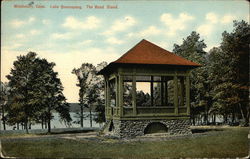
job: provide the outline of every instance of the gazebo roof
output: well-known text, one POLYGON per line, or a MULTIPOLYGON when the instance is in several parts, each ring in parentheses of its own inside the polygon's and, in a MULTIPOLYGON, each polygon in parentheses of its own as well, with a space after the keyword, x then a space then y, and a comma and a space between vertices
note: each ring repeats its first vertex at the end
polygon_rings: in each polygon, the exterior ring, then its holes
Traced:
POLYGON ((141 41, 126 53, 117 60, 112 63, 120 63, 139 64, 155 64, 172 65, 176 65, 195 66, 201 66, 201 65, 185 59, 158 46, 144 39, 141 41))
POLYGON ((105 69, 106 71, 110 68, 115 65, 130 65, 134 64, 138 65, 160 65, 181 66, 185 66, 193 68, 193 67, 197 67, 201 66, 201 65, 194 62, 190 61, 164 49, 144 39, 141 41, 128 51, 125 54, 115 61, 110 63, 110 64, 98 73, 102 74, 103 73, 105 69))

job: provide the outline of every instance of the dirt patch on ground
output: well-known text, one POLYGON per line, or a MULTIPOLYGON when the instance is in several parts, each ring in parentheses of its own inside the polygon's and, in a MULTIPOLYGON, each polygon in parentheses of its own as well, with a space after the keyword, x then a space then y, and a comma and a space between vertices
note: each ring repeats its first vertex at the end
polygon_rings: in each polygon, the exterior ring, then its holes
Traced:
POLYGON ((203 136, 214 135, 218 135, 222 131, 224 130, 220 130, 214 129, 216 130, 211 129, 205 130, 207 129, 200 129, 202 130, 196 129, 195 129, 193 133, 189 135, 171 135, 167 133, 160 133, 148 134, 146 135, 133 138, 126 138, 120 139, 115 137, 109 136, 99 136, 98 133, 91 133, 77 134, 65 136, 61 136, 61 138, 75 140, 83 140, 101 142, 105 142, 103 143, 109 142, 113 142, 118 143, 134 141, 163 141, 179 139, 190 138, 195 138, 203 136))

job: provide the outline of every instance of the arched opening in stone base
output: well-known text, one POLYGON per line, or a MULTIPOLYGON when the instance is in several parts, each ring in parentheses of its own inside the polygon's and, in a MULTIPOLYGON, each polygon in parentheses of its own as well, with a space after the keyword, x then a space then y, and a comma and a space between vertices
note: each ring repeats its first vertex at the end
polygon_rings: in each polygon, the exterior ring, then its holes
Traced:
POLYGON ((166 133, 168 132, 168 128, 166 127, 167 126, 159 122, 153 122, 149 124, 148 124, 144 130, 144 134, 148 134, 161 133, 166 133))

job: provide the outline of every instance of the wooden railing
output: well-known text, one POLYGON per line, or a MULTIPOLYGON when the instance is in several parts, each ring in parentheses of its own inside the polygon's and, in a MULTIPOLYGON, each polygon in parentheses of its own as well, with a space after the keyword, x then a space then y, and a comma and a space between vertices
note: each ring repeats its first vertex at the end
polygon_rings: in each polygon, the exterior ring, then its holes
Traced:
MULTIPOLYGON (((131 107, 127 107, 125 108, 124 106, 123 111, 123 115, 126 116, 143 115, 158 115, 156 114, 163 115, 174 115, 175 113, 175 107, 171 106, 154 106, 152 107, 137 107, 136 110, 136 114, 132 114, 135 112, 133 112, 133 108, 131 107)), ((187 112, 187 107, 179 107, 178 110, 178 114, 186 114, 187 112)))
POLYGON ((159 107, 154 106, 156 107, 137 107, 137 114, 159 114, 174 113, 174 107, 166 107, 168 106, 162 107, 157 106, 159 107))
MULTIPOLYGON (((164 115, 176 115, 175 112, 175 107, 171 106, 161 106, 143 107, 139 107, 139 105, 134 113, 133 108, 134 107, 123 107, 123 116, 132 116, 143 115, 147 116, 164 115)), ((107 114, 113 116, 120 116, 120 111, 119 107, 110 107, 106 110, 108 111, 107 114)), ((178 113, 179 115, 183 115, 187 114, 187 107, 183 107, 183 106, 178 108, 178 113)))

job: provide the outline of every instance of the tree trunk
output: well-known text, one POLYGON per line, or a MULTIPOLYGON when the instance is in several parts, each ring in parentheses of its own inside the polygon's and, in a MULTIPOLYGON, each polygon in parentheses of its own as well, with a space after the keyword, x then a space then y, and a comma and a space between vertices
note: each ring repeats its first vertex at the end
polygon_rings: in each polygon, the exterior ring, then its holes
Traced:
POLYGON ((217 124, 216 123, 216 114, 214 114, 213 117, 213 125, 217 124))
POLYGON ((3 126, 4 130, 6 130, 6 126, 5 119, 3 119, 3 126))
POLYGON ((247 126, 249 126, 250 116, 250 107, 248 107, 247 110, 246 125, 247 126))
POLYGON ((81 103, 80 107, 81 111, 80 109, 80 122, 82 128, 83 126, 83 105, 81 103))
POLYGON ((90 115, 90 127, 92 127, 92 113, 91 106, 89 107, 90 115))
POLYGON ((230 122, 235 123, 235 111, 233 109, 232 117, 232 121, 230 122))
POLYGON ((44 118, 44 126, 46 130, 47 128, 47 124, 46 115, 44 118))
POLYGON ((206 120, 204 121, 207 126, 208 124, 208 107, 206 103, 205 108, 205 118, 204 119, 206 120))
POLYGON ((194 127, 196 125, 195 121, 195 117, 194 114, 192 118, 193 122, 194 127))
POLYGON ((48 114, 47 118, 48 128, 48 133, 51 133, 51 113, 50 110, 51 112, 50 108, 51 109, 49 104, 48 109, 48 114))
POLYGON ((246 109, 246 113, 244 115, 244 111, 242 106, 240 102, 239 104, 242 118, 244 121, 244 126, 249 126, 249 122, 250 112, 250 108, 247 107, 246 109))
POLYGON ((25 122, 24 125, 25 123, 24 127, 25 126, 26 133, 28 134, 29 133, 28 130, 28 118, 25 122))
POLYGON ((249 126, 250 115, 250 111, 248 110, 247 116, 245 122, 245 126, 249 126))
POLYGON ((203 120, 205 120, 203 122, 206 126, 207 124, 207 117, 206 112, 205 112, 203 120))
POLYGON ((48 133, 51 133, 51 123, 49 118, 48 123, 48 133))
POLYGON ((197 121, 198 125, 201 125, 201 121, 202 123, 200 115, 197 115, 197 121))
POLYGON ((227 115, 224 115, 224 124, 227 124, 228 120, 227 115))
POLYGON ((41 125, 42 129, 44 129, 44 125, 42 124, 44 124, 44 120, 42 116, 41 121, 41 125))
POLYGON ((4 108, 5 102, 2 106, 2 115, 3 127, 5 131, 6 129, 5 116, 5 114, 4 116, 5 112, 4 108))
POLYGON ((17 130, 19 130, 19 123, 17 123, 17 130))

